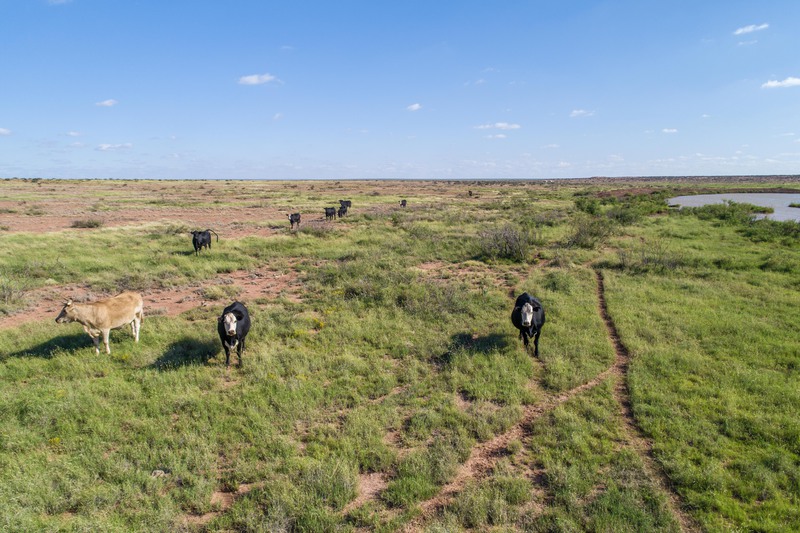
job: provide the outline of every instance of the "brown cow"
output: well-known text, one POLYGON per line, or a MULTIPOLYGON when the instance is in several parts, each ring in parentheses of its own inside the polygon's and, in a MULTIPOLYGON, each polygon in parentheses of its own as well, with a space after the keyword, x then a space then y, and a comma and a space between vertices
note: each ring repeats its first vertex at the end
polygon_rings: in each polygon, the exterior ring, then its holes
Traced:
POLYGON ((140 294, 133 292, 124 292, 116 296, 95 302, 82 304, 73 303, 71 299, 67 301, 55 321, 59 323, 78 322, 83 325, 85 331, 92 338, 97 354, 100 354, 99 347, 100 335, 102 335, 107 354, 111 353, 109 343, 109 334, 111 329, 116 329, 130 323, 136 343, 139 341, 139 332, 143 314, 143 300, 140 294))

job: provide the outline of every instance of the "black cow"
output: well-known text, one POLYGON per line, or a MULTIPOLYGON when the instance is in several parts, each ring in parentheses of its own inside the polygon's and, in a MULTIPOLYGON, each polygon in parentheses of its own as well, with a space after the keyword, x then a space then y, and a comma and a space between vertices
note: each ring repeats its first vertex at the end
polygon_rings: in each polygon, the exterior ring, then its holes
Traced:
POLYGON ((334 207, 326 207, 324 208, 326 220, 332 220, 336 218, 336 208, 334 207))
POLYGON ((407 206, 407 201, 406 199, 402 199, 400 202, 400 206, 404 208, 407 206))
POLYGON ((193 231, 191 232, 193 236, 192 241, 193 245, 196 255, 199 255, 199 251, 204 247, 207 247, 210 251, 211 245, 211 232, 216 236, 218 243, 218 235, 212 230, 208 229, 204 231, 193 231))
POLYGON ((340 206, 348 209, 352 207, 352 203, 351 200, 339 200, 340 206))
POLYGON ((250 328, 250 320, 248 310, 242 303, 235 301, 224 309, 221 316, 218 319, 218 331, 226 357, 226 367, 230 367, 230 354, 232 349, 236 348, 239 361, 239 367, 242 367, 242 355, 245 348, 245 340, 250 328))
POLYGON ((341 218, 347 214, 347 207, 343 205, 343 206, 340 207, 337 212, 338 217, 341 218))
POLYGON ((523 340, 526 350, 529 345, 529 338, 533 337, 535 350, 534 354, 537 358, 539 354, 538 345, 541 329, 545 322, 545 313, 541 301, 525 292, 516 299, 515 306, 511 315, 511 319, 514 326, 520 330, 520 336, 523 340))
POLYGON ((301 214, 299 213, 294 213, 292 214, 287 214, 288 220, 289 218, 291 228, 293 229, 295 225, 295 223, 299 229, 299 227, 301 219, 301 214))

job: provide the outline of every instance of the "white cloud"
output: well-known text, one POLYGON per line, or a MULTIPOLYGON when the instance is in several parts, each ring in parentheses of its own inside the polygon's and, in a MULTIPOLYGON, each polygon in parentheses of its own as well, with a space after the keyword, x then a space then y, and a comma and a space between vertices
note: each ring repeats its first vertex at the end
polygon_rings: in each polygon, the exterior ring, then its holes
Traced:
POLYGON ((112 151, 132 148, 132 143, 122 143, 118 144, 101 144, 97 146, 96 150, 101 151, 112 151))
POLYGON ((283 114, 279 112, 273 115, 272 120, 275 121, 281 120, 283 118, 283 114))
POLYGON ((57 5, 69 3, 73 0, 48 0, 48 4, 51 5, 57 5))
POLYGON ((267 83, 274 81, 280 81, 277 77, 272 75, 268 73, 262 74, 255 74, 251 75, 243 76, 239 78, 238 83, 244 85, 259 85, 267 83))
POLYGON ((422 107, 422 105, 418 103, 413 103, 415 104, 408 105, 406 109, 413 112, 416 111, 420 110, 422 107))
POLYGON ((6 128, 0 128, 0 136, 7 136, 11 135, 12 131, 6 128))
POLYGON ((67 136, 74 137, 78 137, 82 134, 80 132, 74 131, 70 131, 66 133, 67 136))
POLYGON ((95 103, 96 106, 105 107, 110 107, 114 106, 118 104, 118 101, 114 99, 109 99, 95 103))
POLYGON ((661 130, 663 131, 661 132, 670 134, 674 133, 677 133, 678 131, 677 129, 673 128, 665 128, 661 130))
POLYGON ((741 41, 736 44, 739 46, 749 46, 757 44, 759 42, 756 40, 752 40, 748 41, 741 41))
POLYGON ((766 23, 758 25, 750 25, 738 28, 732 33, 735 35, 740 35, 747 34, 767 29, 769 26, 769 24, 766 23))
POLYGON ((518 124, 503 122, 498 122, 493 124, 485 124, 473 127, 476 129, 491 129, 510 130, 514 130, 519 129, 522 127, 518 124))
POLYGON ((560 148, 560 145, 558 144, 553 143, 551 144, 545 145, 544 148, 554 149, 559 148, 560 148))
POLYGON ((800 78, 793 77, 789 77, 781 81, 775 80, 771 80, 761 85, 761 88, 783 88, 796 86, 800 86, 800 78))
POLYGON ((489 139, 503 139, 507 138, 507 135, 505 134, 499 133, 501 134, 497 134, 487 135, 486 138, 489 139))
POLYGON ((582 109, 576 109, 571 111, 570 116, 571 118, 586 117, 594 115, 594 111, 590 111, 582 109))

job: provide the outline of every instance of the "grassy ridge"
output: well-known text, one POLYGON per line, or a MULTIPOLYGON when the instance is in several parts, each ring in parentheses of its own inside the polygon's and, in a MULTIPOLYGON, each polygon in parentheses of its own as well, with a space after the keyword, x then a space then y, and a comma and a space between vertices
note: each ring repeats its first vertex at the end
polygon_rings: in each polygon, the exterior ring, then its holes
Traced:
MULTIPOLYGON (((387 208, 387 193, 354 195, 354 214, 328 227, 232 239, 195 258, 186 237, 164 225, 4 236, 1 273, 28 287, 81 281, 97 289, 161 287, 198 282, 224 272, 268 266, 295 270, 303 285, 302 304, 268 295, 246 302, 254 319, 243 367, 225 371, 214 320, 224 304, 199 307, 175 317, 146 317, 138 345, 127 330, 112 331, 112 356, 96 355, 79 325, 55 326, 50 318, 0 332, 0 445, 0 527, 6 530, 324 530, 364 528, 393 531, 415 518, 418 504, 439 493, 475 446, 516 426, 524 410, 591 380, 612 365, 614 352, 599 314, 593 266, 604 269, 609 310, 633 358, 630 373, 633 412, 687 511, 707 530, 756 529, 787 532, 800 527, 800 463, 797 373, 800 362, 798 269, 800 246, 783 227, 753 226, 747 217, 667 213, 659 195, 614 201, 593 195, 606 187, 484 184, 469 201, 450 186, 434 184, 408 195, 409 209, 387 208), (538 363, 525 353, 509 318, 513 295, 527 290, 543 300, 548 314, 538 363), (386 486, 364 506, 343 512, 358 493, 359 474, 380 473, 386 486), (525 259, 498 256, 483 235, 495 231, 494 238, 522 237, 525 259), (222 508, 211 495, 220 490, 235 492, 241 484, 250 489, 202 526, 188 518, 222 508), (109 250, 114 254, 86 254, 86 250, 109 250)), ((483 476, 474 480, 425 525, 432 531, 491 528, 532 531, 674 531, 678 526, 625 436, 609 379, 538 417, 483 476)), ((240 201, 313 206, 329 197, 332 183, 282 190, 268 184, 246 184, 240 201)), ((46 206, 47 194, 25 193, 46 206)), ((179 183, 157 194, 181 194, 179 183)))

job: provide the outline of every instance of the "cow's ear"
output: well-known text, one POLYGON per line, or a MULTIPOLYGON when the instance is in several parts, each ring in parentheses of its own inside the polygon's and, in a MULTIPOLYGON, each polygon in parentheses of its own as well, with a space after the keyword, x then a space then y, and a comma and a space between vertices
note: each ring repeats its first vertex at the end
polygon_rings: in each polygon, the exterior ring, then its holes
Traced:
POLYGON ((217 319, 219 323, 222 323, 224 318, 224 316, 219 316, 221 317, 217 317, 219 318, 217 319))

